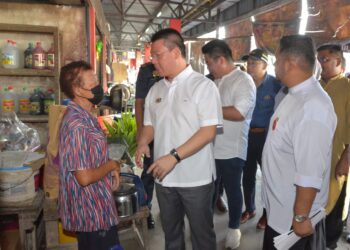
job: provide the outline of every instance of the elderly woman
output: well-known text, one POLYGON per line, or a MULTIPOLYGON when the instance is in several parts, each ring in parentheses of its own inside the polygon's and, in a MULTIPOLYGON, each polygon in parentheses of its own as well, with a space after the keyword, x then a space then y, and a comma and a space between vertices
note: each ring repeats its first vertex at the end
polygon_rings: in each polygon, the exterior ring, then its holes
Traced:
POLYGON ((60 129, 59 154, 60 168, 59 213, 65 230, 77 232, 78 248, 86 250, 107 250, 119 243, 116 225, 118 223, 117 212, 113 198, 112 193, 119 186, 119 175, 120 163, 109 159, 106 138, 96 119, 91 112, 92 108, 102 100, 103 94, 103 89, 98 83, 94 72, 89 64, 83 61, 77 61, 62 67, 60 75, 60 87, 64 94, 72 100, 68 105, 60 129))

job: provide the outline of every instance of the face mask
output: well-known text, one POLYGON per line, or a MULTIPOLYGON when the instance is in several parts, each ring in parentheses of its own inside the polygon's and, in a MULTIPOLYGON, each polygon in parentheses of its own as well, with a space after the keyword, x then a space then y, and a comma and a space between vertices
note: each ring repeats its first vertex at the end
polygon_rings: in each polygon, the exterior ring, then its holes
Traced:
POLYGON ((102 86, 100 85, 95 86, 94 88, 90 89, 90 90, 94 96, 92 97, 94 98, 86 98, 94 105, 98 105, 102 100, 104 95, 102 86))

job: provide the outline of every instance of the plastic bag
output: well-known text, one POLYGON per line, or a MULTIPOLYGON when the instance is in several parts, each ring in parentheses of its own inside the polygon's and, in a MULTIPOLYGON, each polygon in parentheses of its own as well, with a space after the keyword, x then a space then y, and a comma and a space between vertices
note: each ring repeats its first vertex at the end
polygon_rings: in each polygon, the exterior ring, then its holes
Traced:
POLYGON ((34 151, 40 147, 40 140, 38 132, 34 129, 29 127, 19 120, 17 116, 13 111, 9 113, 0 113, 0 150, 9 151, 34 151))

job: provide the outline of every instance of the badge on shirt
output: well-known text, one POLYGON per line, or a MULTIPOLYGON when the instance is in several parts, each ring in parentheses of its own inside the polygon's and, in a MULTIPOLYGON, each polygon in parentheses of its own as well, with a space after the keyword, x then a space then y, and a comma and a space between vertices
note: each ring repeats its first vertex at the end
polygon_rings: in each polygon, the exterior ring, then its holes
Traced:
POLYGON ((155 100, 156 103, 160 103, 162 101, 162 97, 161 99, 160 97, 155 100))
POLYGON ((266 101, 267 101, 271 99, 271 96, 267 95, 266 95, 262 98, 266 101))
POLYGON ((279 118, 277 116, 273 121, 272 130, 274 131, 276 129, 279 118))

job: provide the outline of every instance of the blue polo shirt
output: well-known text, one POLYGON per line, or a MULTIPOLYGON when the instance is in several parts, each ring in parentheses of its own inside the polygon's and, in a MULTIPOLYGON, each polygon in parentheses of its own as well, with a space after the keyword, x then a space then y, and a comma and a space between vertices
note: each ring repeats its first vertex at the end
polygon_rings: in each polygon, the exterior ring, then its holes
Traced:
POLYGON ((268 128, 270 119, 274 111, 275 97, 281 87, 281 83, 274 77, 270 75, 266 74, 263 81, 257 89, 256 103, 252 118, 250 125, 251 128, 268 128))

